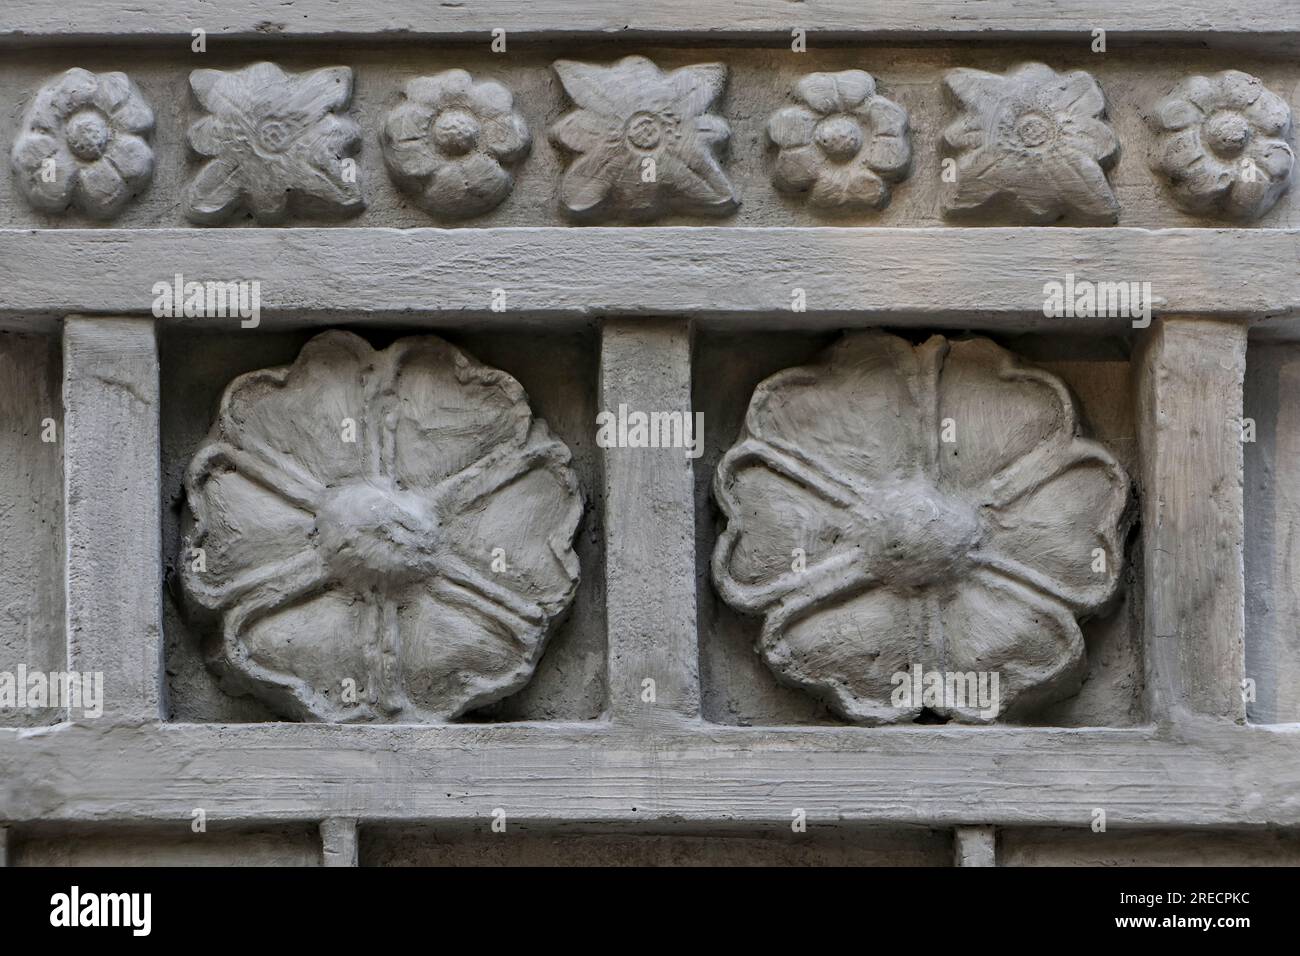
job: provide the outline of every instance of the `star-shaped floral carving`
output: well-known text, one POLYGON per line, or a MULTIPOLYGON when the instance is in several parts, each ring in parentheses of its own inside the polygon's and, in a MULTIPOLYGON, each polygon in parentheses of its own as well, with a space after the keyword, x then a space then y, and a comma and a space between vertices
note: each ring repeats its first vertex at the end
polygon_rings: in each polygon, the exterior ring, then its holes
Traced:
MULTIPOLYGON (((871 725, 915 719, 921 706, 893 706, 894 676, 918 665, 925 671, 999 673, 1001 716, 1018 714, 1078 690, 1085 650, 1076 618, 1099 609, 1115 592, 1122 562, 1128 479, 1111 453, 1081 436, 1072 400, 1064 384, 1044 370, 1028 367, 988 339, 949 340, 937 335, 917 348, 896 336, 867 332, 848 335, 813 364, 781 371, 756 388, 739 441, 726 453, 715 475, 715 494, 727 523, 713 554, 713 579, 728 604, 765 619, 757 649, 781 680, 820 695, 846 719, 871 725)), ((985 722, 993 717, 976 706, 937 707, 939 713, 958 721, 985 722)))
POLYGON ((97 74, 73 67, 41 87, 26 114, 10 155, 19 191, 36 210, 57 215, 72 207, 97 220, 116 216, 134 196, 148 186, 155 162, 149 143, 154 127, 154 114, 137 87, 123 72, 97 74))
POLYGON ((1167 97, 1158 102, 1149 121, 1158 135, 1152 168, 1163 174, 1179 209, 1195 214, 1213 214, 1241 220, 1255 219, 1267 212, 1290 185, 1295 162, 1293 149, 1286 141, 1291 131, 1291 112, 1288 104, 1255 77, 1233 69, 1211 76, 1189 76, 1167 97))
POLYGON ((800 80, 794 92, 801 105, 783 108, 769 118, 768 138, 778 149, 772 175, 773 183, 784 192, 806 194, 810 205, 828 211, 852 211, 883 208, 891 198, 888 184, 906 177, 911 157, 907 111, 876 93, 876 84, 870 74, 856 69, 835 73, 812 73, 800 80))
POLYGON ((608 67, 563 60, 553 65, 575 107, 551 127, 551 141, 576 155, 561 180, 561 203, 570 216, 581 219, 618 218, 651 219, 672 211, 721 215, 735 210, 739 199, 719 163, 731 133, 726 120, 710 111, 725 89, 727 70, 723 64, 696 64, 665 73, 643 56, 629 56, 608 67))
POLYGON ((1035 224, 1050 223, 1065 217, 1087 224, 1112 224, 1118 220, 1119 205, 1104 174, 1119 156, 1119 140, 1105 119, 1105 97, 1095 79, 1083 70, 1060 74, 1041 63, 1026 63, 1004 76, 966 68, 949 71, 944 84, 959 111, 958 118, 944 130, 944 147, 956 157, 956 178, 944 206, 949 215, 987 214, 1035 224))
POLYGON ((583 507, 567 448, 532 416, 523 388, 510 375, 482 364, 435 336, 404 338, 378 353, 356 335, 333 330, 312 338, 292 365, 245 373, 226 388, 214 426, 190 464, 184 484, 193 521, 181 554, 182 582, 194 614, 212 619, 219 640, 210 660, 230 691, 253 694, 285 717, 302 720, 416 722, 446 720, 510 694, 529 680, 552 626, 575 596, 579 565, 571 544, 583 507))
POLYGON ((386 115, 382 140, 383 154, 390 173, 401 188, 417 197, 417 202, 428 211, 454 220, 481 215, 498 206, 511 191, 514 180, 508 167, 523 158, 532 143, 527 125, 514 109, 512 93, 495 81, 475 82, 467 71, 455 69, 434 76, 414 78, 405 85, 403 100, 386 115))
POLYGON ((185 190, 185 213, 192 221, 203 224, 221 223, 246 210, 260 225, 283 222, 291 208, 304 215, 333 216, 355 214, 364 207, 355 155, 361 146, 360 128, 353 120, 338 113, 351 101, 352 73, 349 67, 332 67, 299 74, 286 73, 273 63, 261 62, 236 71, 205 69, 192 71, 189 85, 207 114, 191 124, 187 135, 193 151, 207 160, 185 190))

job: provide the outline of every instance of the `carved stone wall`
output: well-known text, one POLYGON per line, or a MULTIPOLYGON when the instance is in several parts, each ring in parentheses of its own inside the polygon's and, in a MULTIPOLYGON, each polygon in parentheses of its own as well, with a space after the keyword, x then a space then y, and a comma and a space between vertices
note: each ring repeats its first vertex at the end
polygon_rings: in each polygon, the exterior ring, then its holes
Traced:
POLYGON ((1099 37, 1084 23, 1034 27, 997 10, 979 44, 949 19, 834 20, 821 28, 702 12, 618 38, 552 20, 494 38, 483 3, 413 28, 375 13, 340 31, 327 4, 309 0, 305 23, 279 32, 243 24, 195 38, 183 20, 84 25, 114 42, 80 47, 26 6, 0 17, 0 263, 0 763, 0 860, 19 864, 253 860, 260 863, 741 862, 885 864, 1299 862, 1300 658, 1293 621, 1300 466, 1292 433, 1300 223, 1291 112, 1300 104, 1295 22, 1242 13, 1231 44, 1171 5, 1099 37), (29 674, 99 679, 96 702, 31 700, 29 674), (227 827, 209 839, 190 831, 195 780, 227 827), (487 842, 497 819, 529 821, 508 844, 487 842))

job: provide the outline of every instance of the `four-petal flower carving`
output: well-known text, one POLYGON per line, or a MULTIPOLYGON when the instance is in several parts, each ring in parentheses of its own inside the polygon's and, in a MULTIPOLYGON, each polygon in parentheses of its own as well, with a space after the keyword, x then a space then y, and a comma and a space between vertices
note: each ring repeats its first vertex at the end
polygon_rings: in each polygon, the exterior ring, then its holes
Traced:
MULTIPOLYGON (((988 339, 949 341, 937 335, 917 348, 899 337, 872 332, 849 334, 813 365, 784 370, 758 385, 740 438, 724 457, 715 476, 715 494, 728 523, 713 553, 713 576, 722 597, 739 610, 765 616, 757 648, 781 680, 821 695, 848 720, 875 725, 916 718, 922 707, 892 707, 893 676, 915 665, 936 672, 999 672, 1001 715, 1021 713, 1077 690, 1085 651, 1076 616, 1101 608, 1117 587, 1125 531, 1128 478, 1105 448, 1080 436, 1072 399, 1063 383, 1045 371, 1026 366, 988 339), (796 549, 802 549, 807 567, 795 567, 796 549)), ((939 712, 958 721, 983 722, 992 718, 973 705, 940 707, 939 712)))
POLYGON ((768 120, 768 139, 779 148, 772 174, 774 184, 784 192, 807 193, 810 204, 821 209, 839 211, 884 208, 890 197, 887 181, 899 181, 906 176, 911 158, 907 111, 876 93, 875 80, 865 71, 849 70, 836 73, 813 73, 800 80, 795 92, 802 105, 780 109, 768 120))
POLYGON ((1255 219, 1269 210, 1290 184, 1295 160, 1293 150, 1286 141, 1291 129, 1291 110, 1283 99, 1266 88, 1258 78, 1230 69, 1212 77, 1191 76, 1157 104, 1150 121, 1158 136, 1152 168, 1165 175, 1178 207, 1193 214, 1217 213, 1229 218, 1255 219))
POLYGON ((261 224, 277 224, 287 217, 291 198, 298 213, 331 216, 355 214, 364 207, 356 161, 350 158, 360 150, 361 130, 353 120, 336 112, 348 106, 352 91, 352 71, 346 67, 331 67, 300 74, 288 74, 272 63, 262 62, 234 71, 203 69, 191 72, 190 85, 207 114, 189 126, 189 143, 195 152, 208 159, 188 186, 185 199, 186 216, 203 225, 223 222, 245 209, 261 224))
POLYGON ((1004 76, 967 68, 949 71, 944 84, 961 113, 945 130, 944 147, 956 154, 956 180, 945 206, 951 216, 983 211, 1042 225, 1069 216, 1083 223, 1110 224, 1117 221, 1120 209, 1104 173, 1119 156, 1119 140, 1105 119, 1105 98, 1095 79, 1083 70, 1060 74, 1041 63, 1026 63, 1004 76))
POLYGON ((382 140, 383 154, 389 171, 402 189, 416 194, 419 205, 435 214, 457 219, 482 215, 499 205, 511 191, 514 179, 505 167, 520 160, 532 144, 526 123, 513 107, 513 96, 504 86, 492 81, 475 82, 467 71, 455 69, 430 77, 418 77, 405 84, 404 100, 386 115, 382 140))
POLYGON ((727 71, 723 64, 697 64, 665 73, 643 56, 629 56, 608 67, 561 60, 553 65, 567 93, 577 106, 553 125, 549 135, 555 143, 577 155, 564 174, 561 189, 562 207, 575 218, 592 219, 625 216, 637 219, 652 219, 671 210, 693 213, 724 214, 735 209, 739 200, 718 159, 730 138, 730 128, 723 118, 709 111, 725 90, 727 71))
POLYGON ((218 616, 220 640, 211 661, 230 689, 255 695, 279 713, 295 719, 338 721, 439 721, 502 698, 528 682, 550 629, 575 595, 579 567, 571 544, 583 507, 567 447, 532 416, 523 388, 509 375, 481 364, 436 336, 404 338, 378 353, 356 335, 332 330, 311 339, 291 366, 249 372, 227 386, 216 422, 187 469, 186 490, 193 521, 182 554, 203 554, 202 562, 186 561, 181 579, 194 610, 218 616))
POLYGON ((108 219, 118 214, 132 197, 149 185, 155 161, 148 141, 154 127, 154 114, 133 82, 122 72, 96 74, 74 67, 42 86, 26 115, 10 156, 20 192, 34 208, 47 213, 63 213, 70 205, 92 218, 108 219))

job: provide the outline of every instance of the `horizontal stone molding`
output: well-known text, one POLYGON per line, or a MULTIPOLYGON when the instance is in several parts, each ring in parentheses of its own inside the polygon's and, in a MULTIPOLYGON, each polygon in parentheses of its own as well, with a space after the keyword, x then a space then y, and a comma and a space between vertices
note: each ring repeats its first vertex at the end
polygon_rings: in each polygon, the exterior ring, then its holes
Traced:
POLYGON ((1300 9, 1286 4, 1256 5, 1216 0, 1158 0, 1136 5, 1124 0, 984 0, 979 4, 950 0, 921 4, 898 0, 877 4, 866 17, 858 0, 826 0, 793 7, 785 0, 716 0, 705 5, 684 0, 653 0, 630 7, 619 0, 589 0, 580 4, 553 0, 476 0, 432 6, 419 0, 398 0, 380 5, 340 4, 330 0, 300 0, 278 12, 257 0, 229 0, 217 10, 204 0, 173 0, 149 7, 125 8, 98 0, 72 0, 55 6, 36 0, 10 0, 0 24, 0 39, 13 43, 122 36, 157 39, 186 37, 197 27, 224 39, 271 39, 306 36, 337 40, 351 37, 489 39, 491 30, 499 28, 520 36, 654 35, 678 38, 787 37, 794 27, 833 38, 862 37, 902 38, 970 35, 1047 36, 1089 35, 1093 29, 1151 39, 1198 38, 1208 35, 1268 38, 1300 32, 1300 9))
POLYGON ((0 730, 0 765, 11 769, 0 788, 0 819, 10 821, 188 822, 196 805, 220 820, 319 820, 339 815, 361 821, 490 820, 493 809, 503 807, 513 820, 755 823, 789 821, 793 808, 805 809, 810 824, 831 823, 1089 827, 1095 809, 1105 809, 1108 828, 1300 826, 1300 725, 1260 728, 1197 722, 1182 725, 1178 735, 1146 729, 933 728, 860 729, 664 728, 649 749, 640 731, 593 724, 411 727, 296 725, 66 725, 42 731, 0 730))
MULTIPOLYGON (((8 272, 0 291, 0 328, 20 329, 52 325, 71 312, 150 316, 156 282, 257 280, 263 324, 305 326, 374 321, 434 328, 468 323, 506 328, 537 322, 583 324, 602 316, 692 315, 702 327, 733 324, 749 328, 825 328, 881 325, 1117 333, 1134 329, 1132 318, 1047 318, 1045 284, 1075 281, 1149 283, 1154 313, 1185 313, 1257 323, 1276 337, 1300 337, 1300 273, 1284 265, 1300 261, 1300 230, 1247 229, 1009 228, 967 229, 654 227, 641 229, 552 227, 449 230, 445 229, 325 228, 245 230, 0 230, 0 258, 8 272)), ((163 323, 239 331, 242 319, 163 317, 163 323)))

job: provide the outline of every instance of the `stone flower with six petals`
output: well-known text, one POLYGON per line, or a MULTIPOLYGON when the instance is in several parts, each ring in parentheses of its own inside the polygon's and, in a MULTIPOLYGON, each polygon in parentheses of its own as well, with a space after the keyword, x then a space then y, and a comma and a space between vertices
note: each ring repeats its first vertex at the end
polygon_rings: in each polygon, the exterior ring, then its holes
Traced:
POLYGON ((1258 78, 1231 69, 1211 77, 1193 76, 1184 80, 1172 93, 1157 104, 1150 121, 1158 136, 1152 167, 1165 176, 1178 207, 1193 214, 1217 214, 1236 219, 1254 219, 1268 211, 1289 186, 1294 166, 1294 152, 1286 141, 1291 129, 1291 110, 1282 98, 1265 88, 1258 78))
POLYGON ((245 209, 261 224, 277 224, 287 217, 291 200, 299 212, 311 215, 336 216, 357 213, 364 207, 355 156, 361 145, 360 128, 353 120, 336 112, 348 106, 353 88, 350 67, 332 67, 299 74, 286 73, 273 63, 261 62, 236 71, 204 69, 191 72, 190 85, 207 114, 193 123, 187 132, 192 149, 207 160, 186 188, 185 213, 194 222, 205 224, 222 223, 245 209))
POLYGON ((724 64, 696 64, 665 73, 643 56, 627 56, 609 67, 562 60, 553 65, 575 107, 551 127, 550 139, 576 156, 564 174, 561 187, 561 204, 572 217, 583 219, 625 217, 649 220, 670 211, 724 215, 736 209, 739 199, 718 161, 731 135, 725 119, 710 111, 724 90, 727 73, 724 64))
POLYGON ((945 129, 944 145, 956 158, 956 180, 944 206, 950 216, 985 212, 1033 224, 1047 224, 1066 216, 1088 224, 1112 224, 1118 220, 1119 206, 1104 173, 1119 156, 1119 140, 1104 118, 1106 105, 1103 93, 1092 75, 1080 70, 1062 74, 1041 63, 1027 63, 1003 76, 969 68, 951 70, 945 77, 945 87, 959 110, 958 118, 945 129))
POLYGON ((433 336, 404 338, 378 353, 356 335, 333 330, 310 339, 293 365, 242 374, 225 389, 216 421, 188 468, 185 484, 192 525, 184 541, 182 582, 193 613, 211 618, 219 637, 209 659, 229 691, 252 694, 286 717, 303 720, 413 722, 446 720, 510 694, 529 680, 551 627, 574 597, 579 573, 572 541, 583 507, 567 447, 533 416, 520 383, 433 336))
POLYGON ((403 101, 386 115, 382 138, 383 156, 390 173, 401 188, 416 195, 418 204, 432 213, 456 220, 489 212, 504 200, 513 186, 513 177, 506 167, 523 159, 532 141, 525 120, 514 110, 512 93, 499 83, 490 81, 474 82, 468 72, 455 68, 431 77, 418 77, 406 83, 403 101))
POLYGON ((769 119, 768 138, 779 149, 772 174, 773 183, 784 192, 807 193, 810 204, 824 210, 847 211, 884 208, 891 196, 886 181, 898 181, 906 176, 911 156, 907 111, 876 93, 875 80, 865 71, 849 70, 836 73, 814 73, 804 77, 796 86, 796 95, 802 105, 782 108, 769 119))
MULTIPOLYGON (((879 724, 915 719, 921 706, 893 706, 894 676, 919 665, 924 671, 999 673, 1000 715, 1017 715, 1078 690, 1085 650, 1076 617, 1099 609, 1115 591, 1122 562, 1128 479, 1111 453, 1080 436, 1071 395, 1054 375, 1029 367, 987 339, 949 341, 937 335, 919 347, 883 332, 850 333, 813 364, 781 371, 756 387, 740 438, 722 459, 715 477, 715 494, 727 522, 713 555, 713 577, 723 598, 739 610, 765 617, 757 649, 782 681, 822 696, 837 712, 856 723, 879 724)), ((975 705, 938 707, 943 716, 972 723, 992 719, 975 705)))
POLYGON ((136 86, 123 72, 96 74, 74 67, 42 86, 26 114, 11 153, 11 163, 20 192, 34 208, 47 213, 63 213, 70 205, 92 218, 109 219, 116 215, 152 178, 154 159, 148 140, 154 128, 154 114, 136 86))

